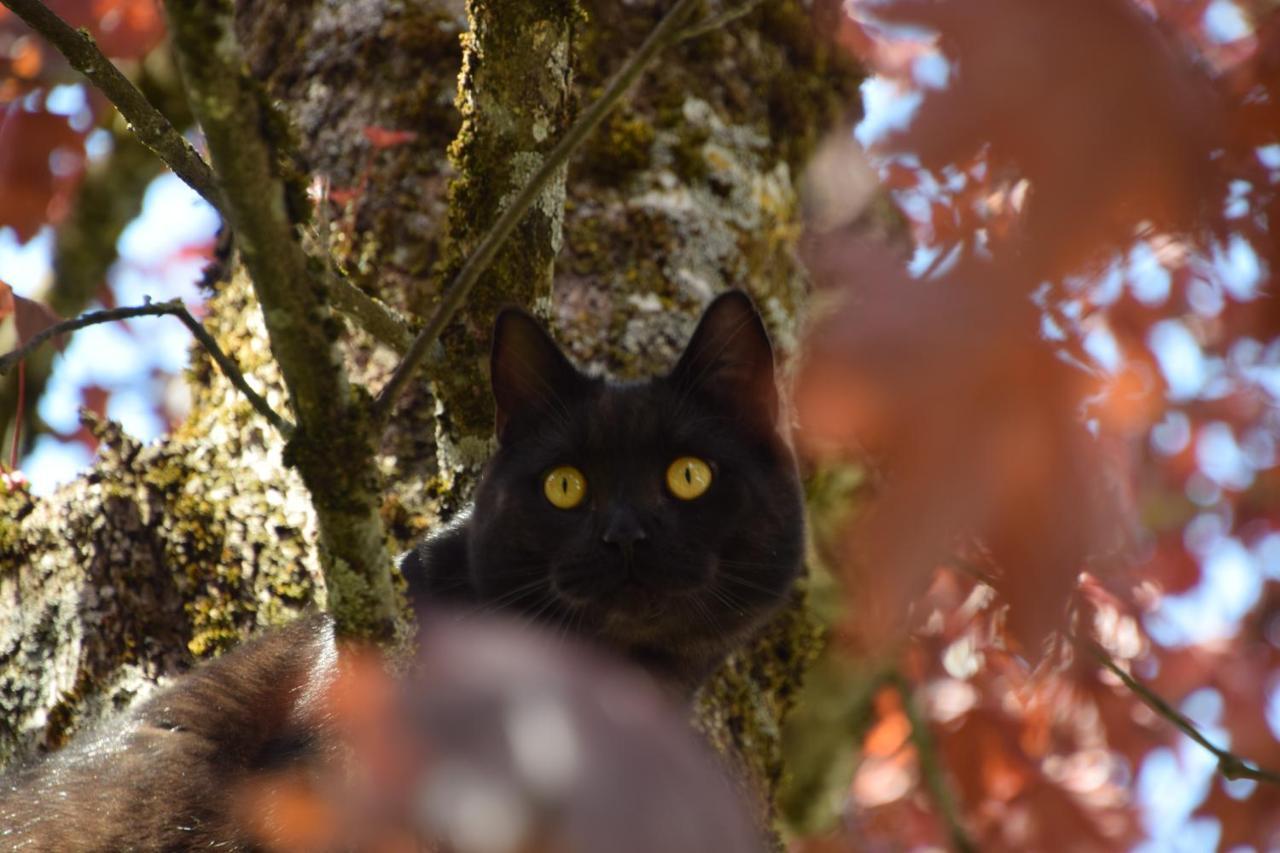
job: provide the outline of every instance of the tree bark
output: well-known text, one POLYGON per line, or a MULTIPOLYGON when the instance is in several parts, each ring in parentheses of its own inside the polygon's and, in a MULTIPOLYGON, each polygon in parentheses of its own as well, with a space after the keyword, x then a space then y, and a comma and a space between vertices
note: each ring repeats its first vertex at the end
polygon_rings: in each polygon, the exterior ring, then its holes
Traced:
MULTIPOLYGON (((626 378, 668 369, 703 304, 726 287, 744 287, 756 298, 781 354, 791 353, 807 282, 792 253, 799 228, 794 179, 815 139, 854 102, 858 74, 821 41, 802 0, 774 0, 726 26, 685 41, 664 55, 542 199, 443 341, 449 370, 428 368, 403 398, 376 451, 376 464, 386 486, 379 512, 393 551, 405 549, 460 506, 477 472, 492 422, 483 354, 491 315, 505 301, 546 309, 556 334, 580 361, 626 378)), ((566 123, 653 26, 670 3, 545 0, 458 3, 385 0, 238 1, 235 26, 253 74, 294 128, 296 169, 328 185, 331 201, 305 230, 308 246, 328 253, 364 291, 420 319, 432 309, 449 274, 566 123), (413 137, 385 146, 377 130, 413 131, 413 137)), ((107 423, 97 425, 105 451, 85 476, 46 500, 0 491, 0 762, 58 746, 88 722, 145 694, 154 682, 325 599, 312 502, 302 479, 282 462, 282 443, 198 350, 192 356, 193 413, 171 437, 144 449, 107 423)), ((751 651, 736 656, 703 692, 699 717, 711 740, 738 758, 768 804, 782 775, 778 731, 820 634, 799 600, 751 651)), ((253 293, 241 270, 211 277, 207 325, 278 411, 285 410, 285 391, 253 293)), ((395 355, 350 324, 340 346, 351 382, 377 390, 395 365, 395 355)))

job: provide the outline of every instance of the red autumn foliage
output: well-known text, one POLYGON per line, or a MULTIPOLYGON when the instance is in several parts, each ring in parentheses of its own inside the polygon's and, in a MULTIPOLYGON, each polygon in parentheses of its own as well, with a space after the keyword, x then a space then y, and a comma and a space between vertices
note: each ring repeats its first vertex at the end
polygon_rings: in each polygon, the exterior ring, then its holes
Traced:
POLYGON ((375 149, 380 149, 394 147, 408 143, 417 138, 417 132, 408 130, 397 130, 373 125, 364 127, 362 132, 364 136, 375 149))
MULTIPOLYGON (((0 280, 0 324, 4 324, 9 318, 13 318, 16 344, 21 345, 49 327, 63 320, 42 304, 14 293, 11 286, 0 280)), ((61 346, 63 342, 60 336, 55 336, 55 345, 61 346)))
MULTIPOLYGON (((108 57, 119 60, 140 59, 161 41, 164 33, 164 23, 157 0, 51 0, 45 4, 72 27, 85 28, 108 57)), ((78 78, 59 53, 42 38, 36 35, 14 14, 0 6, 0 102, 11 100, 35 88, 62 83, 78 82, 78 78)))
POLYGON ((20 241, 29 240, 45 223, 57 223, 66 215, 72 190, 78 182, 84 163, 84 134, 73 129, 67 118, 46 112, 28 112, 15 102, 9 105, 0 118, 0 224, 14 227, 20 241))
MULTIPOLYGON (((814 279, 836 306, 816 320, 806 341, 797 397, 806 452, 817 461, 854 460, 874 471, 867 504, 841 534, 820 545, 851 591, 839 633, 845 648, 904 660, 919 700, 963 695, 959 710, 930 709, 947 782, 960 800, 959 827, 982 849, 1123 849, 1143 837, 1173 838, 1178 832, 1137 784, 1157 747, 1199 750, 1092 658, 1093 641, 1178 707, 1187 696, 1213 697, 1210 739, 1263 766, 1280 767, 1274 700, 1280 681, 1280 598, 1270 577, 1280 570, 1280 505, 1275 447, 1280 437, 1280 321, 1270 276, 1280 263, 1275 216, 1280 214, 1280 19, 1266 3, 1121 0, 870 0, 853 4, 837 38, 880 75, 869 133, 882 181, 909 219, 917 253, 910 264, 852 227, 810 234, 806 255, 814 279), (975 606, 978 577, 996 592, 975 606)), ((1219 779, 1194 812, 1218 822, 1222 845, 1276 846, 1275 783, 1225 789, 1219 779)), ((872 808, 918 822, 921 803, 940 820, 921 779, 872 808)), ((860 816, 844 833, 851 850, 893 841, 895 824, 860 816)), ((861 747, 873 756, 873 727, 861 747)))
MULTIPOLYGON (((0 226, 13 226, 20 241, 27 241, 43 223, 57 224, 67 212, 72 193, 84 168, 84 139, 97 122, 72 123, 67 117, 50 113, 43 95, 54 85, 79 83, 81 79, 58 52, 8 10, 0 7, 0 226)), ((62 0, 46 4, 73 27, 85 27, 106 55, 116 60, 138 60, 160 42, 165 28, 156 0, 62 0)), ((105 99, 95 96, 87 100, 94 115, 106 109, 105 99)))

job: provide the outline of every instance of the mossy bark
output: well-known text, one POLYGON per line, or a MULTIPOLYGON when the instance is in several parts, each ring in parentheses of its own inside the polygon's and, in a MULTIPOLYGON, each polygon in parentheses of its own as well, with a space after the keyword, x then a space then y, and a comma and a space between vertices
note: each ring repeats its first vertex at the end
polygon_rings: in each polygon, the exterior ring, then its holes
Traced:
MULTIPOLYGON (((528 221, 446 340, 449 375, 424 368, 424 382, 406 393, 374 459, 386 485, 379 511, 393 548, 405 548, 459 505, 477 470, 457 448, 488 439, 491 424, 484 359, 491 315, 504 300, 546 310, 557 335, 580 360, 624 378, 669 368, 707 299, 728 286, 745 287, 756 297, 782 354, 792 352, 806 281, 794 258, 798 211, 793 180, 812 141, 852 104, 858 74, 821 45, 802 0, 774 0, 722 29, 683 43, 664 55, 528 221), (437 458, 437 434, 451 451, 437 458), (426 385, 438 380, 439 405, 426 385)), ((143 449, 105 425, 104 453, 91 472, 47 500, 0 493, 0 760, 58 744, 85 722, 146 692, 156 680, 326 596, 317 558, 316 516, 299 475, 282 464, 282 443, 198 351, 188 377, 195 401, 192 416, 172 437, 143 449)), ((453 108, 465 18, 451 0, 314 0, 304 3, 238 0, 236 27, 253 73, 296 129, 298 169, 343 191, 305 231, 368 292, 424 318, 439 297, 439 288, 565 122, 658 20, 667 2, 472 2, 476 29, 453 108), (414 131, 403 143, 378 147, 370 128, 414 131)), ((779 729, 819 632, 798 602, 751 651, 736 657, 704 692, 700 719, 712 740, 736 754, 769 802, 782 773, 779 729)), ((213 276, 207 324, 279 411, 287 400, 260 311, 242 275, 213 276)), ((351 381, 377 389, 395 363, 393 355, 356 330, 339 342, 351 381)))
MULTIPOLYGON (((450 185, 445 251, 439 269, 439 281, 448 282, 513 197, 524 186, 555 143, 570 119, 572 36, 580 14, 575 0, 469 0, 467 6, 470 28, 463 40, 462 70, 458 82, 457 104, 463 123, 449 150, 456 175, 450 185)), ((546 317, 550 300, 554 259, 561 249, 566 176, 563 169, 546 184, 540 196, 473 290, 463 311, 441 336, 444 358, 430 379, 441 405, 437 442, 440 467, 474 474, 487 454, 494 415, 486 384, 475 379, 487 375, 488 336, 497 312, 504 304, 526 305, 546 317)), ((430 305, 420 300, 413 308, 429 314, 430 305)))
POLYGON ((194 7, 172 0, 166 4, 175 47, 196 117, 200 121, 225 201, 224 213, 235 235, 237 251, 252 278, 273 354, 281 369, 296 427, 286 437, 286 462, 303 476, 315 508, 330 608, 340 635, 379 642, 394 637, 397 608, 391 582, 391 565, 380 516, 381 476, 373 460, 375 426, 368 412, 367 396, 352 389, 338 341, 339 325, 331 311, 319 270, 309 265, 295 229, 309 218, 297 177, 286 172, 289 141, 274 110, 262 101, 256 83, 243 72, 243 54, 233 29, 231 0, 194 7))

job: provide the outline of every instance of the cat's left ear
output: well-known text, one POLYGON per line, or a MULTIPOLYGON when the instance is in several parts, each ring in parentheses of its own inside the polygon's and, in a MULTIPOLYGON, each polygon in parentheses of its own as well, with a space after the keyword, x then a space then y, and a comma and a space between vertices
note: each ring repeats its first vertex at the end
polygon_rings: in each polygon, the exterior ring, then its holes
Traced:
POLYGON ((678 363, 669 375, 668 381, 681 390, 705 394, 770 430, 776 426, 779 402, 775 381, 773 351, 762 320, 748 296, 743 291, 733 290, 719 296, 708 306, 678 363))
POLYGON ((537 418, 553 417, 563 410, 566 401, 583 392, 589 382, 570 362, 537 320, 523 311, 515 308, 505 308, 496 317, 491 358, 491 381, 496 407, 496 435, 501 443, 512 424, 528 423, 537 418))

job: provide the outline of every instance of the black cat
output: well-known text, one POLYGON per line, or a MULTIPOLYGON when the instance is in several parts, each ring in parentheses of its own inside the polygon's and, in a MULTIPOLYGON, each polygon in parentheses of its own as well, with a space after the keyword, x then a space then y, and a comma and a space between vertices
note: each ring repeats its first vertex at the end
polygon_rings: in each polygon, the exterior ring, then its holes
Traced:
MULTIPOLYGON (((457 772, 460 760, 495 763, 498 782, 535 785, 531 796, 554 820, 529 824, 541 850, 754 850, 759 849, 736 801, 669 715, 605 668, 527 641, 464 633, 451 643, 429 633, 417 662, 419 681, 402 681, 392 715, 352 735, 326 694, 338 671, 330 621, 317 615, 272 632, 185 676, 133 711, 46 761, 0 780, 0 850, 66 851, 226 849, 368 849, 384 824, 412 839, 449 837, 461 811, 448 805, 477 774, 457 772), (380 797, 364 798, 351 784, 386 771, 388 759, 409 760, 409 776, 393 774, 380 797), (313 811, 284 808, 300 790, 324 806, 323 834, 298 838, 313 811), (515 718, 529 753, 489 754, 512 739, 515 718), (461 756, 434 769, 430 760, 452 750, 461 756), (583 773, 569 779, 564 768, 580 765, 583 773)), ((681 359, 669 375, 636 384, 612 384, 578 373, 533 319, 517 310, 500 314, 491 362, 500 449, 485 472, 471 513, 409 554, 402 567, 419 602, 508 610, 589 639, 646 667, 668 684, 689 691, 785 599, 802 558, 803 516, 793 458, 776 429, 778 407, 772 351, 760 319, 745 294, 729 292, 710 305, 681 359)))
POLYGON ((215 850, 230 853, 347 853, 368 850, 479 853, 498 850, 568 853, 761 853, 764 849, 740 795, 675 709, 645 681, 608 661, 511 624, 438 620, 423 625, 410 673, 393 680, 376 656, 339 655, 328 618, 313 615, 253 640, 178 680, 135 709, 48 759, 0 781, 0 850, 27 853, 98 853, 215 850))
POLYGON ((759 316, 746 295, 734 290, 717 298, 706 310, 682 357, 668 375, 634 383, 615 383, 586 376, 574 367, 532 317, 516 309, 503 310, 496 321, 491 364, 499 448, 481 478, 473 507, 447 529, 421 543, 400 564, 416 604, 451 604, 513 611, 618 652, 680 690, 691 691, 785 599, 802 563, 803 509, 793 455, 777 430, 778 404, 772 348, 759 316))

